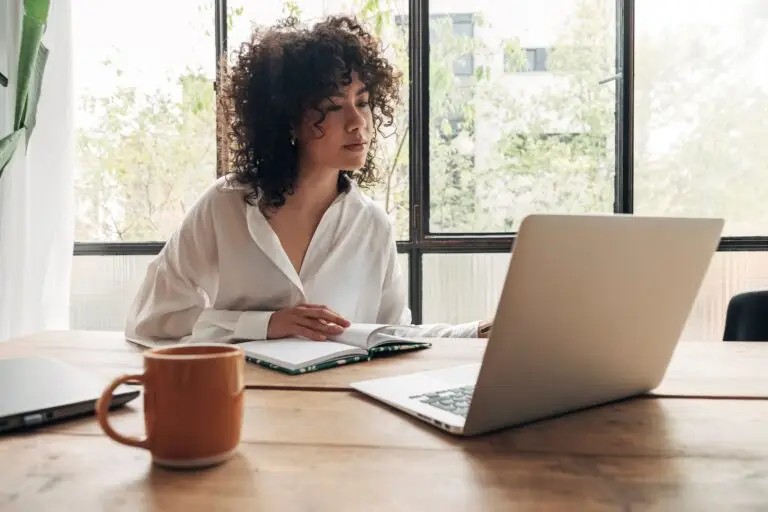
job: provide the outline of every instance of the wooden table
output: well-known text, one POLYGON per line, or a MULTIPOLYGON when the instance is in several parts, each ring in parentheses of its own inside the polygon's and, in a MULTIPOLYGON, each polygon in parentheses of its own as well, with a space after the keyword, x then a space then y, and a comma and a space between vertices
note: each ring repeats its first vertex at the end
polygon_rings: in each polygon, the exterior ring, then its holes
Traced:
MULTIPOLYGON (((101 434, 92 418, 0 440, 0 511, 61 510, 62 505, 79 512, 155 510, 242 510, 383 511, 397 510, 484 511, 529 509, 594 511, 653 510, 687 511, 760 510, 768 503, 768 431, 763 420, 768 416, 768 401, 637 399, 472 439, 457 439, 350 392, 249 390, 242 443, 235 459, 214 469, 197 472, 175 472, 152 467, 147 452, 118 445, 101 434)), ((141 434, 141 405, 138 401, 114 416, 117 427, 128 434, 141 434)))
MULTIPOLYGON (((757 400, 643 397, 469 439, 456 438, 346 389, 353 366, 291 378, 259 367, 249 367, 249 382, 264 388, 247 390, 243 435, 237 456, 226 464, 206 471, 176 472, 153 467, 148 452, 116 444, 102 434, 93 417, 74 421, 0 439, 0 511, 38 511, 71 509, 79 511, 295 511, 456 511, 562 510, 571 511, 701 511, 766 510, 768 504, 768 400, 758 399, 766 388, 757 369, 768 354, 761 344, 681 344, 664 385, 669 389, 704 394, 745 394, 757 400), (307 389, 278 389, 301 379, 307 389), (727 386, 733 379, 739 383, 722 391, 715 383, 727 386)), ((140 350, 110 333, 45 333, 0 345, 0 357, 37 354, 58 357, 105 377, 141 368, 140 350)), ((447 340, 406 363, 397 358, 354 366, 382 375, 476 361, 482 356, 482 344, 476 340, 447 340)), ((137 400, 112 415, 114 425, 125 434, 141 435, 143 428, 142 400, 137 400)))
MULTIPOLYGON (((681 342, 678 346, 662 383, 653 393, 658 396, 679 397, 768 398, 768 343, 681 342)), ((251 388, 349 390, 349 383, 358 380, 481 362, 485 347, 485 341, 476 339, 433 339, 433 347, 427 350, 401 354, 397 356, 298 376, 291 376, 250 364, 246 367, 246 385, 251 388)), ((0 344, 0 357, 40 354, 62 359, 109 378, 125 373, 132 373, 142 368, 142 349, 124 339, 121 332, 67 331, 41 333, 0 344)))

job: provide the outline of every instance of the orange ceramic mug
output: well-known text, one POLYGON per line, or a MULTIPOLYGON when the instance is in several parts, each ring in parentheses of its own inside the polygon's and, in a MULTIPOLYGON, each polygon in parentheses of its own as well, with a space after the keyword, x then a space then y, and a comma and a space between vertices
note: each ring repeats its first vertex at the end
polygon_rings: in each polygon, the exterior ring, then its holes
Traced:
POLYGON ((118 376, 105 390, 97 403, 96 411, 99 425, 109 437, 120 443, 149 450, 155 464, 179 468, 196 468, 214 465, 225 461, 234 453, 240 441, 243 418, 244 380, 244 352, 236 346, 223 344, 191 344, 151 349, 144 353, 144 374, 118 376), (146 437, 141 439, 124 436, 113 429, 109 422, 108 411, 112 394, 116 386, 127 382, 138 382, 144 385, 144 409, 146 437))

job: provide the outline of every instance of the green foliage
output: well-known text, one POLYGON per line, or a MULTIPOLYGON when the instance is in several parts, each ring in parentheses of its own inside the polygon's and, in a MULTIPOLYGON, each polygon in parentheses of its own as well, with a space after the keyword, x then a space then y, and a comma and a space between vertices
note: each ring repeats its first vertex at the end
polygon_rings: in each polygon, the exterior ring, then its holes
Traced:
MULTIPOLYGON (((546 55, 546 73, 528 70, 530 55, 517 39, 490 41, 457 33, 449 16, 431 16, 429 154, 431 231, 436 232, 515 231, 524 215, 534 211, 591 212, 612 210, 615 167, 615 121, 616 91, 614 82, 599 83, 616 72, 613 0, 573 0, 577 8, 546 55), (472 56, 472 68, 466 67, 468 54, 472 56)), ((762 44, 768 13, 759 14, 757 5, 738 43, 720 48, 707 29, 670 30, 667 37, 643 37, 640 25, 637 38, 635 121, 635 203, 637 213, 728 215, 734 229, 755 235, 759 220, 768 221, 765 177, 768 149, 759 130, 768 107, 768 90, 747 73, 757 65, 752 52, 762 44)), ((109 98, 89 98, 83 106, 98 120, 78 134, 80 162, 86 172, 78 187, 82 215, 78 223, 78 239, 162 240, 175 228, 184 211, 215 174, 214 95, 209 82, 192 71, 179 79, 181 95, 176 98, 122 88, 109 98)), ((409 78, 407 4, 399 0, 352 0, 345 10, 357 13, 382 39, 393 63, 403 74, 403 106, 398 112, 395 128, 381 142, 381 184, 369 193, 389 211, 402 239, 408 234, 408 90, 409 78)), ((298 1, 288 0, 283 4, 283 15, 302 16, 298 1)), ((492 28, 494 20, 474 14, 475 30, 492 28)), ((230 10, 228 24, 243 14, 242 10, 230 10)))
POLYGON ((40 96, 44 71, 47 62, 48 50, 42 43, 42 39, 46 26, 49 9, 49 0, 25 0, 23 4, 22 29, 19 56, 15 79, 15 112, 13 128, 10 134, 5 134, 0 137, 0 178, 15 153, 20 141, 24 140, 28 143, 36 123, 37 107, 40 96))
POLYGON ((76 236, 80 240, 163 241, 175 229, 186 211, 215 176, 216 160, 214 93, 210 80, 200 74, 189 72, 178 80, 178 99, 165 93, 143 94, 131 87, 121 87, 109 97, 85 99, 79 107, 96 121, 95 125, 84 127, 77 135, 78 160, 81 167, 77 187, 79 213, 76 236))
POLYGON ((768 12, 755 3, 752 10, 742 6, 743 19, 723 21, 719 19, 703 20, 697 30, 680 30, 645 39, 641 29, 637 42, 636 77, 635 124, 636 211, 695 216, 727 216, 726 235, 763 235, 768 217, 768 167, 768 146, 763 142, 766 132, 765 114, 768 110, 768 90, 757 72, 765 61, 765 37, 768 27, 768 12), (729 37, 735 21, 739 23, 739 38, 729 37))
POLYGON ((301 10, 296 1, 294 0, 286 0, 284 4, 283 9, 284 16, 288 17, 292 17, 301 18, 301 10))

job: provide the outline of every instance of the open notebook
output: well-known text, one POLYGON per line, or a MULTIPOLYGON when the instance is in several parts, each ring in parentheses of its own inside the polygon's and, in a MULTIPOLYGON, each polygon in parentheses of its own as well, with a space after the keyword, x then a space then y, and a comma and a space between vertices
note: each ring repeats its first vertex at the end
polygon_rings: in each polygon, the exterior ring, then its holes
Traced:
MULTIPOLYGON (((216 340, 227 343, 235 343, 244 350, 247 361, 290 374, 299 374, 367 360, 382 355, 392 355, 398 352, 430 348, 431 343, 415 338, 419 332, 418 328, 409 326, 355 323, 346 328, 344 332, 328 341, 314 341, 303 338, 286 338, 271 340, 216 340)), ((181 343, 195 343, 189 340, 179 341, 159 341, 126 337, 127 341, 149 348, 177 345, 181 343)))
POLYGON ((343 333, 327 341, 314 341, 301 338, 288 338, 269 340, 244 341, 237 344, 245 351, 247 361, 293 375, 335 367, 340 365, 365 361, 381 355, 391 355, 397 352, 422 349, 431 347, 431 343, 416 339, 408 339, 418 333, 414 327, 358 323, 348 326, 343 333))

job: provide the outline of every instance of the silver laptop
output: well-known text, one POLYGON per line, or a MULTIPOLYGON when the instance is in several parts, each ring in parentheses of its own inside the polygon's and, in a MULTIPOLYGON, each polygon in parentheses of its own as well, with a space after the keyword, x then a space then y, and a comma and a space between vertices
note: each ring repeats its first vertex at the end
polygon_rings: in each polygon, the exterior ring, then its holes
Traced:
POLYGON ((641 394, 655 388, 662 379, 716 248, 724 223, 723 219, 651 217, 628 215, 531 215, 524 219, 517 238, 482 363, 351 383, 358 391, 452 433, 469 436, 543 419, 641 394))
MULTIPOLYGON (((96 402, 110 381, 94 377, 86 372, 66 363, 53 359, 41 357, 0 358, 0 433, 38 427, 50 423, 94 413, 96 402)), ((113 394, 111 408, 119 407, 139 396, 140 392, 136 387, 120 385, 113 394)))

